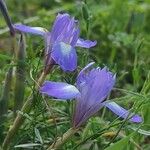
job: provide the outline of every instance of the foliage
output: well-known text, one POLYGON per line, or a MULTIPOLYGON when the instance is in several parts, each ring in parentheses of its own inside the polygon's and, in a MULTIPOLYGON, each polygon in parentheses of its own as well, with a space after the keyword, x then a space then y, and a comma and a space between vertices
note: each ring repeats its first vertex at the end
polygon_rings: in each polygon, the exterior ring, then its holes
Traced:
MULTIPOLYGON (((117 81, 115 87, 108 100, 114 100, 121 104, 126 108, 130 109, 135 112, 142 115, 145 121, 141 124, 133 124, 115 117, 113 114, 104 108, 101 110, 84 125, 81 130, 74 135, 67 143, 62 146, 64 150, 80 149, 99 150, 97 149, 116 150, 126 149, 130 150, 139 149, 150 150, 150 145, 149 133, 150 131, 150 71, 150 26, 150 4, 148 0, 126 0, 122 1, 118 0, 85 0, 81 2, 80 0, 73 1, 61 0, 48 0, 44 1, 40 0, 20 0, 11 0, 6 1, 11 18, 14 23, 21 22, 33 26, 39 26, 50 29, 57 12, 67 12, 79 20, 81 32, 81 37, 86 37, 89 39, 97 40, 97 46, 89 50, 81 48, 77 48, 78 58, 78 66, 77 70, 71 73, 62 71, 58 66, 48 75, 47 80, 60 81, 74 84, 76 79, 77 74, 88 62, 95 61, 97 65, 101 67, 106 66, 115 73, 117 73, 117 81)), ((42 97, 35 89, 36 84, 35 81, 38 77, 43 67, 44 47, 44 42, 42 38, 31 35, 26 35, 26 60, 24 65, 26 77, 24 84, 25 84, 24 103, 29 95, 30 91, 33 91, 34 101, 31 112, 26 114, 20 113, 26 118, 24 123, 17 133, 11 144, 11 149, 31 148, 34 149, 44 149, 57 138, 61 136, 70 128, 71 124, 74 102, 72 101, 63 102, 55 101, 51 98, 47 97, 42 97)), ((3 33, 3 29, 7 26, 0 13, 0 58, 1 62, 0 67, 0 95, 3 95, 4 82, 6 73, 11 67, 18 68, 18 62, 11 55, 11 48, 12 44, 10 39, 8 33, 3 33)), ((0 146, 8 130, 14 120, 14 97, 15 83, 13 80, 11 88, 9 100, 8 111, 4 119, 0 124, 0 146)), ((12 77, 15 81, 14 71, 12 77)), ((17 40, 20 38, 17 35, 17 40)))

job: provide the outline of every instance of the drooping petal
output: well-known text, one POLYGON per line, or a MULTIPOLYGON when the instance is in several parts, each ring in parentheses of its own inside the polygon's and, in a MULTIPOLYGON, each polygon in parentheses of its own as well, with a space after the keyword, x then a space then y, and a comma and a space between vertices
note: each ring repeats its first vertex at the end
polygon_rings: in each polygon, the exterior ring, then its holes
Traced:
POLYGON ((32 34, 44 36, 48 31, 44 28, 40 27, 32 27, 21 24, 15 24, 14 27, 15 29, 21 31, 21 32, 30 33, 32 34))
POLYGON ((79 38, 76 44, 76 46, 87 48, 94 47, 97 43, 97 41, 84 40, 84 39, 79 38))
POLYGON ((42 85, 40 89, 40 93, 45 94, 49 96, 50 96, 60 99, 72 99, 77 97, 80 93, 76 87, 72 85, 65 83, 61 82, 57 82, 45 81, 43 85, 42 85))
POLYGON ((104 105, 117 115, 120 117, 124 118, 125 120, 127 117, 130 118, 129 120, 136 123, 142 122, 142 118, 138 115, 134 115, 132 112, 130 115, 130 112, 117 104, 114 102, 105 102, 104 105))
POLYGON ((75 48, 70 45, 63 42, 59 42, 59 43, 54 44, 52 50, 51 56, 57 64, 59 64, 61 68, 65 71, 72 71, 76 69, 77 65, 77 56, 75 48))

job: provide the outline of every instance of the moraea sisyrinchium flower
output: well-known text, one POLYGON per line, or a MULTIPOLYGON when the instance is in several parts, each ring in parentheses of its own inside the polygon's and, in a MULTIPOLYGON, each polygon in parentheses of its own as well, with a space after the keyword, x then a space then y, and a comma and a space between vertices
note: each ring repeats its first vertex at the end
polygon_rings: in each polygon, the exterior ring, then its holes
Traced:
POLYGON ((120 117, 125 118, 129 117, 130 119, 129 118, 130 121, 138 123, 138 122, 142 122, 142 118, 140 116, 132 114, 114 102, 106 101, 105 100, 108 95, 111 91, 115 83, 115 80, 116 76, 111 73, 106 67, 102 69, 98 68, 96 68, 90 69, 93 64, 94 63, 90 63, 80 72, 77 78, 76 87, 72 85, 66 83, 58 82, 45 81, 45 82, 40 89, 40 93, 57 98, 59 99, 57 100, 64 99, 71 99, 75 98, 76 100, 76 104, 75 111, 73 119, 73 126, 77 128, 78 127, 80 126, 85 122, 93 115, 103 107, 105 106, 120 117))
POLYGON ((81 47, 88 48, 92 47, 96 45, 96 41, 84 40, 80 38, 79 37, 79 32, 78 24, 77 20, 76 20, 65 13, 66 14, 58 14, 52 28, 52 30, 53 31, 49 32, 45 29, 40 27, 31 27, 19 24, 14 26, 15 29, 20 31, 23 32, 39 35, 43 36, 45 38, 46 48, 46 53, 45 51, 46 59, 46 66, 50 64, 51 62, 51 57, 55 62, 55 63, 60 65, 61 68, 65 71, 72 71, 76 69, 77 65, 77 56, 75 48, 77 46, 81 47))

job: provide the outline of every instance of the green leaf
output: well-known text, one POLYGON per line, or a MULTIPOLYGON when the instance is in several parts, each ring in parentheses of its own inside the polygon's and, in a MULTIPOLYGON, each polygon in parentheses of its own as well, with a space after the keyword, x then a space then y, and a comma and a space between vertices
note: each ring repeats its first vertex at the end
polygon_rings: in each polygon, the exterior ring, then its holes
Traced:
POLYGON ((125 137, 119 141, 115 143, 104 150, 125 150, 127 146, 129 141, 131 140, 129 139, 135 135, 135 132, 129 135, 130 136, 125 137))
POLYGON ((130 128, 135 131, 136 131, 141 134, 148 136, 150 136, 150 131, 145 131, 147 130, 140 129, 133 127, 130 128))
POLYGON ((37 137, 41 144, 43 144, 43 141, 39 131, 36 127, 35 130, 36 137, 37 137))
POLYGON ((30 143, 26 143, 28 144, 24 144, 16 145, 15 148, 30 148, 28 147, 32 148, 30 147, 40 146, 42 144, 30 143))

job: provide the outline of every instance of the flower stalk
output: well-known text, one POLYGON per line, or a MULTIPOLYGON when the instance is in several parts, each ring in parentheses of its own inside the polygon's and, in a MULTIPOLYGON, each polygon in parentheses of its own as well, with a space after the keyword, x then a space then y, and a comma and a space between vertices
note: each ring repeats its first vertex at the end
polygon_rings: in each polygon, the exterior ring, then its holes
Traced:
POLYGON ((52 145, 46 150, 53 150, 51 149, 55 150, 59 148, 65 143, 67 142, 69 138, 73 136, 79 129, 80 128, 71 128, 65 133, 64 133, 62 137, 58 138, 58 140, 52 143, 52 145))

